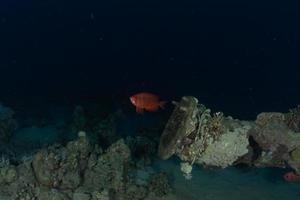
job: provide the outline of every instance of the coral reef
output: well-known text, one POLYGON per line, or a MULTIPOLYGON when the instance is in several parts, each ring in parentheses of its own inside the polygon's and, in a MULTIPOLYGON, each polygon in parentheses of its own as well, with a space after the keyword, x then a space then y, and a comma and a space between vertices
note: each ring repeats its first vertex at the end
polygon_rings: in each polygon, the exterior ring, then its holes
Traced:
POLYGON ((50 148, 42 150, 35 155, 32 164, 33 170, 36 178, 39 183, 44 186, 65 189, 73 189, 77 187, 82 181, 81 177, 80 175, 87 165, 87 161, 89 154, 91 151, 89 144, 84 135, 83 137, 81 132, 78 140, 68 143, 67 147, 53 146, 50 148))
POLYGON ((149 190, 150 192, 155 194, 155 196, 160 197, 166 196, 171 190, 170 185, 169 186, 167 175, 164 173, 157 173, 159 174, 154 174, 151 178, 149 184, 149 190))
POLYGON ((272 166, 273 167, 285 167, 285 163, 289 158, 289 153, 297 147, 300 143, 300 134, 295 132, 289 128, 285 122, 285 115, 282 113, 278 113, 273 112, 269 113, 262 113, 258 115, 255 122, 256 126, 251 130, 250 134, 260 147, 262 151, 260 157, 253 163, 257 166, 262 167, 272 166))
POLYGON ((21 200, 25 199, 36 200, 40 199, 47 200, 51 200, 55 199, 62 200, 109 200, 113 199, 117 200, 136 199, 162 199, 172 193, 166 175, 162 174, 151 173, 148 179, 142 185, 137 182, 136 173, 132 173, 137 170, 132 163, 131 152, 129 148, 125 143, 123 139, 117 141, 104 150, 99 145, 90 143, 85 132, 82 131, 78 133, 78 139, 71 141, 65 146, 55 144, 46 148, 42 149, 33 156, 32 159, 26 159, 21 163, 17 165, 11 165, 5 158, 0 168, 0 198, 21 200), (136 174, 131 177, 130 174, 136 174))
POLYGON ((272 112, 268 113, 260 113, 255 121, 243 121, 234 119, 230 116, 226 117, 220 112, 213 113, 202 104, 198 104, 198 100, 194 97, 182 97, 181 101, 175 104, 175 108, 170 118, 162 135, 159 146, 159 156, 163 159, 168 159, 171 155, 176 155, 182 160, 181 167, 184 176, 188 179, 192 177, 191 172, 193 164, 211 167, 219 167, 224 168, 236 164, 243 163, 260 167, 286 167, 287 164, 298 172, 300 168, 299 147, 300 149, 300 136, 299 132, 300 120, 299 107, 290 110, 290 112, 285 114, 272 112))
POLYGON ((289 111, 290 112, 285 114, 285 118, 284 120, 288 127, 292 130, 296 132, 300 132, 300 105, 298 105, 298 106, 289 110, 289 111))
POLYGON ((214 142, 210 143, 199 157, 194 161, 198 164, 201 164, 209 166, 215 166, 224 168, 231 165, 239 158, 247 153, 248 153, 248 145, 249 145, 247 132, 252 128, 251 124, 237 120, 227 119, 224 127, 225 131, 220 135, 218 140, 214 140, 214 142), (225 126, 230 124, 230 127, 225 126))
POLYGON ((7 184, 11 183, 16 180, 17 176, 17 172, 14 166, 8 165, 4 167, 1 167, 0 170, 0 184, 7 184))
MULTIPOLYGON (((157 152, 160 158, 167 159, 174 155, 181 159, 180 168, 186 179, 191 179, 194 165, 198 165, 211 168, 215 167, 224 168, 242 163, 258 167, 292 167, 299 175, 300 171, 300 153, 299 108, 291 109, 289 113, 278 113, 274 112, 260 113, 254 121, 242 121, 225 115, 221 112, 213 112, 198 102, 197 98, 190 96, 185 96, 178 102, 174 102, 175 108, 165 127, 158 145, 155 137, 151 138, 149 134, 155 130, 142 130, 140 135, 130 136, 123 139, 117 133, 117 124, 122 115, 120 111, 102 118, 92 119, 88 117, 82 107, 77 107, 74 112, 73 120, 70 126, 73 131, 77 131, 77 136, 75 140, 70 141, 64 145, 56 144, 40 149, 34 154, 12 160, 11 156, 5 155, 0 156, 0 199, 33 200, 71 200, 151 200, 174 199, 167 175, 163 173, 158 173, 150 165, 157 152)), ((13 113, 10 109, 0 105, 0 137, 9 138, 10 133, 1 131, 9 129, 2 129, 1 123, 5 124, 14 123, 13 113)))
POLYGON ((160 141, 159 150, 159 154, 162 159, 166 159, 175 153, 182 160, 185 162, 180 165, 184 175, 187 179, 191 178, 192 165, 195 163, 200 165, 220 167, 223 168, 233 164, 237 159, 248 153, 248 131, 252 128, 253 123, 235 120, 230 117, 224 117, 223 113, 219 112, 211 114, 211 111, 201 104, 198 105, 198 100, 193 97, 183 97, 181 101, 177 104, 167 124, 160 141))

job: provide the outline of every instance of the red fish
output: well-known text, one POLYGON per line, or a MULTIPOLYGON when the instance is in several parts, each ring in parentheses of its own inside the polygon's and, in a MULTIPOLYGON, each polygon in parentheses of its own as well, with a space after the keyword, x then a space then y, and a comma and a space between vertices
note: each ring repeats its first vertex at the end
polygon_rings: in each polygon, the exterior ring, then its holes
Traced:
POLYGON ((141 114, 145 111, 144 110, 148 111, 153 112, 157 111, 159 108, 164 108, 164 106, 166 103, 166 101, 160 101, 158 96, 154 94, 146 92, 141 92, 143 93, 139 93, 132 96, 130 98, 131 103, 136 107, 136 112, 140 114, 141 114))
POLYGON ((290 182, 300 181, 300 175, 293 172, 289 172, 285 174, 284 173, 283 177, 285 181, 290 182))

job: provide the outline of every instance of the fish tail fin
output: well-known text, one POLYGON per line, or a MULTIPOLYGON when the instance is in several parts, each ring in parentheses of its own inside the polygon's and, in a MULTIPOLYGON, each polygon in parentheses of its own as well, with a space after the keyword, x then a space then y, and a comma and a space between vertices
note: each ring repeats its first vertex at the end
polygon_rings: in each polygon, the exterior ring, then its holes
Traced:
POLYGON ((163 109, 164 109, 167 102, 168 101, 160 101, 159 103, 159 107, 163 109))

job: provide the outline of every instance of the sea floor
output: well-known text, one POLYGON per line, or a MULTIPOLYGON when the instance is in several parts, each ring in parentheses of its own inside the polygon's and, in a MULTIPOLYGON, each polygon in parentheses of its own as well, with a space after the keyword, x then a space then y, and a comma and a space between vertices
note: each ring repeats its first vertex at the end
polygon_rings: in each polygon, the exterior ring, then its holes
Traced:
POLYGON ((155 168, 164 171, 166 171, 171 179, 171 184, 178 199, 201 200, 270 200, 295 200, 300 199, 300 183, 286 183, 281 177, 285 170, 272 168, 266 169, 240 169, 232 167, 225 169, 211 170, 198 167, 194 167, 193 172, 193 176, 191 180, 186 180, 180 171, 179 162, 175 159, 164 161, 157 160, 154 164, 155 168))
MULTIPOLYGON (((205 169, 196 166, 194 167, 191 180, 186 180, 180 170, 180 163, 178 159, 174 158, 164 161, 157 158, 153 163, 151 167, 156 171, 162 171, 167 173, 176 198, 174 199, 187 200, 259 200, 300 200, 300 182, 294 183, 285 182, 282 178, 282 176, 286 171, 283 169, 267 168, 269 169, 242 168, 231 167, 224 169, 205 169)), ((60 142, 56 139, 60 137, 61 132, 60 128, 61 124, 59 119, 57 122, 53 122, 52 125, 40 127, 31 126, 22 128, 17 131, 13 137, 14 144, 17 144, 26 150, 26 144, 30 144, 34 140, 39 143, 48 143, 60 142)), ((52 117, 58 119, 60 117, 52 117)))

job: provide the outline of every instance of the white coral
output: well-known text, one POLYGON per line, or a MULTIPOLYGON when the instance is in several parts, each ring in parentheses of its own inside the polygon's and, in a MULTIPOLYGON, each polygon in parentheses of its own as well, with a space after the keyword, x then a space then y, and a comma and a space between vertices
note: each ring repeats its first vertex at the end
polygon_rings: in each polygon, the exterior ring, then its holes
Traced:
POLYGON ((221 135, 220 139, 209 145, 203 153, 200 158, 198 158, 196 162, 199 164, 203 164, 211 166, 216 166, 224 168, 228 166, 233 164, 238 158, 244 155, 248 152, 248 148, 247 147, 249 144, 248 140, 247 133, 251 126, 243 125, 244 126, 237 127, 232 131, 228 131, 221 135))
POLYGON ((190 180, 192 177, 192 173, 191 173, 193 168, 191 164, 187 162, 182 162, 181 164, 180 162, 181 168, 182 173, 183 171, 183 176, 188 180, 190 180))

